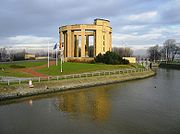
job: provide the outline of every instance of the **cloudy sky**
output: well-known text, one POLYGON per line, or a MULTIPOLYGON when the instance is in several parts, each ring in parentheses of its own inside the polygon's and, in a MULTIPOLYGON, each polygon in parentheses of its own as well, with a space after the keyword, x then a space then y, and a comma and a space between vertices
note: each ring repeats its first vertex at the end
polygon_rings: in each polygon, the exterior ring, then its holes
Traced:
POLYGON ((62 25, 71 24, 93 23, 94 18, 102 18, 111 20, 111 25, 113 29, 113 46, 121 46, 125 45, 137 50, 138 49, 146 48, 153 45, 157 44, 161 45, 166 39, 173 38, 178 42, 180 42, 180 0, 87 0, 89 1, 83 0, 0 0, 0 47, 9 46, 44 46, 48 42, 52 43, 54 42, 58 42, 58 27, 62 25))

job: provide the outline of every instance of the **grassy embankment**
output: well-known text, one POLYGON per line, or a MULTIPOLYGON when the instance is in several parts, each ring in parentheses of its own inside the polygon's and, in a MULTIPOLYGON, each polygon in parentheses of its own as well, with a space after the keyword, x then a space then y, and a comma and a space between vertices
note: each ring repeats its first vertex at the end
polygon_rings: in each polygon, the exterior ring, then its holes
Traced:
POLYGON ((165 63, 167 62, 161 62, 159 66, 159 67, 163 68, 176 69, 180 69, 180 62, 179 62, 173 61, 175 62, 171 62, 165 63))
POLYGON ((45 64, 48 62, 42 61, 37 62, 25 61, 21 61, 23 62, 11 63, 6 63, 0 64, 0 76, 6 76, 21 77, 30 77, 33 75, 19 71, 19 69, 29 68, 34 67, 40 66, 45 64))
MULTIPOLYGON (((21 83, 21 85, 17 84, 7 85, 1 85, 0 83, 0 93, 1 99, 8 99, 10 94, 11 98, 16 98, 29 96, 55 92, 67 90, 72 89, 94 86, 113 83, 130 80, 138 79, 148 77, 154 75, 154 71, 148 70, 144 72, 135 72, 118 74, 102 76, 88 77, 85 78, 65 79, 58 81, 43 81, 35 83, 34 81, 33 85, 34 83, 34 88, 29 88, 27 83, 21 83)), ((112 65, 98 64, 76 63, 67 63, 69 62, 63 64, 64 70, 62 74, 71 74, 95 71, 104 70, 124 69, 131 68, 144 68, 141 66, 136 64, 124 65, 112 65)), ((5 68, 5 71, 9 71, 9 74, 13 75, 14 74, 10 71, 14 70, 23 66, 26 66, 22 68, 26 68, 35 67, 34 70, 37 66, 37 70, 36 71, 49 75, 61 75, 60 69, 60 65, 56 66, 54 65, 47 69, 46 63, 30 62, 26 62, 20 64, 8 65, 4 64, 3 68, 5 68), (38 66, 42 66, 42 68, 39 68, 38 66)), ((22 73, 21 73, 17 75, 15 71, 15 76, 26 76, 22 73)))
POLYGON ((63 71, 61 74, 60 69, 60 61, 58 65, 58 66, 53 65, 48 68, 47 68, 46 64, 48 63, 45 61, 35 62, 23 61, 25 62, 14 63, 0 64, 0 76, 5 76, 24 77, 31 77, 33 76, 29 73, 22 72, 21 69, 32 68, 34 71, 51 76, 63 75, 68 74, 72 74, 88 72, 103 70, 112 70, 117 69, 134 68, 141 68, 142 66, 136 64, 124 65, 114 65, 98 64, 80 63, 73 63, 67 62, 63 64, 63 71), (39 68, 35 68, 38 67, 39 65, 39 68), (4 70, 1 69, 3 68, 4 70), (43 67, 40 67, 41 66, 43 67))
POLYGON ((50 67, 49 69, 46 67, 39 69, 37 71, 42 73, 45 74, 52 76, 58 75, 73 74, 88 72, 98 71, 103 70, 112 70, 119 69, 136 68, 136 67, 139 68, 143 66, 135 65, 136 64, 132 65, 114 65, 98 64, 81 63, 73 63, 67 62, 63 64, 63 71, 61 74, 60 69, 60 65, 56 66, 55 65, 50 67))
POLYGON ((143 72, 138 72, 124 73, 111 75, 99 76, 82 78, 70 79, 66 79, 58 81, 44 81, 40 83, 34 83, 34 88, 29 88, 25 83, 20 86, 18 84, 7 86, 7 85, 3 87, 0 86, 0 95, 0 99, 3 100, 11 99, 37 95, 42 94, 48 93, 52 93, 62 91, 74 89, 78 89, 80 88, 96 86, 101 85, 114 83, 131 80, 140 79, 152 76, 155 74, 152 70, 147 70, 143 72))

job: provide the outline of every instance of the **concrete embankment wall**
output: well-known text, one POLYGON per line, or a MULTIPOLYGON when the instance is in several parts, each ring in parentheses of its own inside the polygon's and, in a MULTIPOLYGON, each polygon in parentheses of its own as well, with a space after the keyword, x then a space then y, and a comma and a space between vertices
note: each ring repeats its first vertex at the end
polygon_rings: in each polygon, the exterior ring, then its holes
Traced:
POLYGON ((156 73, 151 70, 145 70, 147 71, 139 72, 135 72, 122 74, 118 74, 103 76, 98 76, 83 78, 69 79, 57 81, 53 81, 40 83, 34 83, 34 88, 28 88, 27 84, 26 84, 19 86, 15 87, 17 86, 12 87, 11 91, 1 92, 0 95, 0 100, 5 100, 19 98, 37 95, 51 93, 64 91, 69 90, 73 90, 81 88, 96 86, 108 84, 116 83, 124 81, 139 79, 145 78, 148 77, 155 75, 155 74, 156 73))
POLYGON ((165 68, 174 69, 180 69, 180 64, 170 64, 162 63, 158 66, 161 68, 165 68))

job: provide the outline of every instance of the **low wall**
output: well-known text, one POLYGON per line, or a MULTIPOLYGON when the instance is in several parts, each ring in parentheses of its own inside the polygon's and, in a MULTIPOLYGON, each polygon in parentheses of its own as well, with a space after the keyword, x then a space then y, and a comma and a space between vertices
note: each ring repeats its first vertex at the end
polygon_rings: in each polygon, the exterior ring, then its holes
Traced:
POLYGON ((119 82, 132 80, 146 78, 155 75, 155 74, 156 73, 151 70, 147 70, 143 72, 136 72, 120 74, 117 74, 105 76, 98 76, 83 78, 70 79, 57 81, 53 81, 41 83, 35 83, 34 86, 36 88, 28 88, 28 86, 26 85, 22 85, 18 87, 14 87, 13 91, 9 92, 5 92, 0 94, 0 100, 6 100, 19 98, 44 94, 58 92, 69 90, 73 90, 81 88, 90 87, 108 84, 117 83, 119 82))

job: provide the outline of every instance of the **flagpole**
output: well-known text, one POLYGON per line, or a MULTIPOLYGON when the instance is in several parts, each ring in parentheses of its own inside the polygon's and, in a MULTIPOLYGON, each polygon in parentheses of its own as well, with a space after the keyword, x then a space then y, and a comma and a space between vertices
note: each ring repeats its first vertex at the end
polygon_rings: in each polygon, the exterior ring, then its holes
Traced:
POLYGON ((48 44, 48 69, 49 67, 49 42, 48 44))
POLYGON ((61 74, 62 72, 62 56, 61 58, 61 74))
POLYGON ((62 67, 63 61, 63 50, 62 46, 60 51, 61 63, 61 74, 63 70, 63 65, 62 67))
POLYGON ((57 47, 56 49, 56 67, 58 64, 58 60, 57 51, 57 47))

